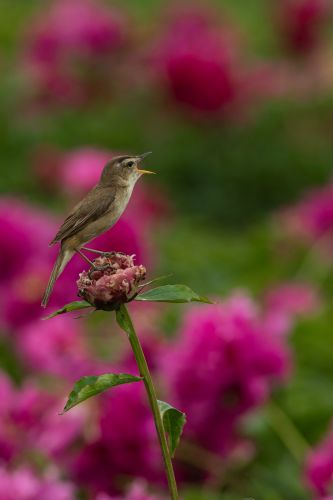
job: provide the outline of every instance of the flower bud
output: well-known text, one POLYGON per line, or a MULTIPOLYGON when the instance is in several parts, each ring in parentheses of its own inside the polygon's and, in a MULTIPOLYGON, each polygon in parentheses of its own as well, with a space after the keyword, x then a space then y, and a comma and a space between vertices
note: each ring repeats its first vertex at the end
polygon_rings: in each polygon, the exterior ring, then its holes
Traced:
POLYGON ((81 272, 77 283, 79 291, 79 296, 83 298, 98 309, 109 310, 116 310, 121 304, 129 302, 134 299, 138 292, 140 283, 145 279, 146 273, 145 267, 141 265, 138 266, 134 265, 134 255, 132 256, 114 252, 98 258, 94 260, 94 266, 88 271, 81 272))

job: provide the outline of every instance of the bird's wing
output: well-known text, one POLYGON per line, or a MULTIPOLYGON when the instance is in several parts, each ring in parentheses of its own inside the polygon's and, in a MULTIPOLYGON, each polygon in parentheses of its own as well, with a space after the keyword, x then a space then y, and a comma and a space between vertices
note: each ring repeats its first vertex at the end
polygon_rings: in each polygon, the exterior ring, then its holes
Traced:
POLYGON ((89 192, 87 196, 78 204, 74 208, 67 218, 65 220, 54 238, 50 243, 50 245, 72 236, 76 234, 90 223, 100 218, 110 210, 115 198, 115 194, 114 190, 96 187, 96 188, 89 192))

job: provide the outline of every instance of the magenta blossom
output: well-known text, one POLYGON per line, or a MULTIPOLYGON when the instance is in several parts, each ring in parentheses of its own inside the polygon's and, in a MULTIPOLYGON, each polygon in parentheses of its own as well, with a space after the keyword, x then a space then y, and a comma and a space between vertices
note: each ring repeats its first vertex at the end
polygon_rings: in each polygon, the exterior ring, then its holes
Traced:
POLYGON ((29 468, 21 468, 14 470, 8 470, 2 466, 0 469, 0 498, 3 500, 38 500, 42 499, 63 500, 73 500, 75 495, 74 486, 68 482, 60 480, 55 474, 54 470, 44 472, 41 477, 29 468))
POLYGON ((296 239, 312 243, 318 241, 321 247, 331 249, 332 245, 332 239, 331 234, 333 227, 333 184, 332 182, 324 186, 313 190, 306 194, 301 201, 285 210, 282 214, 282 222, 288 233, 290 235, 296 239))
POLYGON ((89 147, 76 150, 63 155, 61 181, 64 188, 67 191, 72 195, 72 193, 77 193, 80 197, 88 192, 99 181, 103 167, 113 156, 110 152, 89 147))
POLYGON ((33 79, 33 84, 39 94, 50 100, 66 103, 80 103, 88 98, 92 94, 98 94, 109 86, 111 82, 112 68, 115 56, 123 46, 126 38, 123 18, 113 10, 107 8, 96 0, 55 0, 49 9, 42 13, 32 26, 26 44, 26 64, 33 79))
POLYGON ((237 421, 250 410, 263 403, 267 398, 274 381, 281 381, 288 372, 288 355, 285 348, 277 338, 270 335, 261 325, 257 309, 249 298, 243 295, 235 295, 222 304, 196 307, 190 309, 181 328, 180 337, 174 344, 173 348, 165 354, 163 372, 169 384, 170 396, 176 406, 187 414, 186 435, 201 445, 219 453, 228 451, 234 444, 234 428, 237 421))
POLYGON ((277 334, 285 334, 289 333, 296 318, 300 316, 309 316, 317 312, 320 307, 320 300, 317 290, 311 285, 306 283, 290 282, 286 282, 272 288, 266 293, 263 317, 263 322, 268 331, 277 334))
POLYGON ((58 414, 63 405, 62 401, 57 397, 39 389, 35 384, 28 382, 21 388, 15 389, 9 381, 6 375, 2 374, 0 378, 0 393, 1 397, 0 414, 0 456, 3 461, 9 463, 16 462, 27 453, 33 456, 43 456, 47 458, 63 460, 67 453, 67 449, 73 444, 80 434, 84 419, 83 411, 77 411, 70 415, 66 415, 60 420, 58 414))
POLYGON ((90 439, 82 449, 73 464, 72 473, 76 482, 88 486, 94 493, 101 492, 112 494, 118 492, 122 477, 128 476, 145 478, 150 481, 160 480, 162 473, 160 466, 158 442, 156 437, 153 420, 148 407, 143 387, 137 383, 119 387, 116 391, 111 391, 101 398, 101 409, 96 438, 90 439))
POLYGON ((305 470, 306 476, 306 481, 316 495, 315 499, 322 500, 327 494, 328 498, 332 490, 333 482, 332 480, 333 476, 333 429, 329 433, 321 443, 313 450, 311 452, 308 457, 305 470))
POLYGON ((1 228, 0 253, 0 259, 2 263, 0 278, 0 283, 5 282, 22 273, 26 268, 31 257, 37 253, 43 252, 46 253, 48 242, 52 236, 55 229, 55 221, 50 217, 46 216, 44 212, 36 209, 32 206, 13 198, 0 198, 0 224, 1 228))
POLYGON ((97 496, 96 500, 161 500, 161 497, 147 493, 147 487, 145 482, 138 480, 133 483, 125 495, 120 497, 116 496, 109 497, 108 495, 100 494, 97 496))
POLYGON ((134 299, 140 289, 139 286, 145 278, 146 274, 146 269, 141 265, 138 266, 134 265, 134 256, 130 256, 118 253, 114 253, 107 256, 100 257, 94 260, 94 266, 102 270, 96 270, 92 268, 87 272, 83 270, 77 283, 79 291, 79 295, 98 309, 112 310, 118 308, 120 304, 128 302, 134 299))
POLYGON ((279 4, 279 19, 280 29, 284 38, 285 44, 293 51, 298 54, 307 54, 315 48, 316 48, 320 39, 321 32, 327 22, 330 8, 329 1, 325 0, 280 0, 279 4))
POLYGON ((194 110, 205 112, 219 112, 235 101, 238 93, 238 76, 235 68, 233 44, 226 33, 212 21, 212 17, 205 11, 193 11, 189 10, 176 15, 165 36, 161 41, 156 53, 156 66, 162 83, 174 100, 194 110))
POLYGON ((84 341, 84 335, 82 323, 76 322, 65 316, 54 318, 52 322, 46 322, 38 320, 29 324, 21 329, 17 337, 16 345, 23 362, 27 367, 36 372, 46 373, 61 377, 75 380, 90 372, 92 362, 90 361, 88 349, 84 341))

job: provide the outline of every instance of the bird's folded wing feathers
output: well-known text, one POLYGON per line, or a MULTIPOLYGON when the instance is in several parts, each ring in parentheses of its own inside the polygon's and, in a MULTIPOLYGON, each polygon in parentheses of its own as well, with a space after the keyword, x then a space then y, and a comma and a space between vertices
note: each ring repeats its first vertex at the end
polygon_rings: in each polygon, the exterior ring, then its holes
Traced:
POLYGON ((54 238, 50 243, 50 245, 72 236, 76 234, 90 223, 100 218, 110 210, 115 198, 114 192, 109 189, 101 189, 99 190, 95 189, 88 194, 73 210, 68 217, 67 217, 54 238))

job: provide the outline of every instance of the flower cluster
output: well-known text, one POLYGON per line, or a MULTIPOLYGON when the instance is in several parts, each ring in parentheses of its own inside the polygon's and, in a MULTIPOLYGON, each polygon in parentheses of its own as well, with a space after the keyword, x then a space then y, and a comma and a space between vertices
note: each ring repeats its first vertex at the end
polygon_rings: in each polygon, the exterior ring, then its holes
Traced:
POLYGON ((231 47, 230 40, 227 34, 222 35, 205 11, 187 11, 175 16, 164 38, 160 42, 156 56, 156 63, 161 76, 164 80, 167 89, 173 98, 180 103, 193 109, 206 112, 218 112, 232 103, 237 96, 239 83, 234 62, 235 56, 231 47))
POLYGON ((53 3, 52 7, 38 18, 30 30, 25 57, 27 70, 32 75, 32 82, 38 96, 48 101, 54 100, 66 103, 82 103, 97 92, 109 91, 108 86, 112 83, 110 71, 114 62, 114 56, 123 46, 126 39, 124 23, 122 17, 116 12, 106 8, 101 3, 90 0, 58 0, 53 3))
POLYGON ((329 1, 325 0, 281 0, 279 8, 279 22, 281 32, 286 45, 294 52, 298 54, 307 54, 317 47, 322 29, 327 21, 330 8, 329 1))
POLYGON ((257 309, 252 301, 246 295, 235 295, 221 305, 194 307, 187 313, 178 339, 171 350, 165 354, 164 365, 165 377, 169 384, 169 388, 177 405, 186 413, 188 422, 184 433, 210 450, 224 454, 233 446, 235 437, 235 423, 250 410, 264 402, 268 396, 273 382, 284 378, 288 372, 288 354, 282 343, 262 327, 257 309))
POLYGON ((333 463, 333 432, 332 429, 321 443, 316 448, 312 450, 307 459, 306 468, 306 478, 307 482, 316 495, 316 499, 320 500, 325 498, 330 499, 329 495, 332 491, 333 463))
POLYGON ((333 220, 333 184, 331 181, 322 187, 320 187, 312 190, 306 193, 301 200, 294 205, 284 210, 280 216, 286 235, 294 241, 312 245, 315 244, 316 249, 323 251, 323 254, 331 255, 333 246, 332 236, 333 220))
POLYGON ((115 391, 107 393, 101 399, 100 415, 97 422, 96 436, 89 438, 72 464, 72 476, 76 482, 89 488, 94 493, 103 492, 114 494, 120 490, 116 478, 131 476, 144 478, 151 482, 159 483, 163 477, 160 459, 160 453, 153 421, 148 407, 146 403, 144 388, 134 384, 120 387, 115 391))
POLYGON ((82 272, 77 283, 79 291, 79 295, 98 309, 111 310, 117 309, 120 304, 128 302, 134 299, 139 290, 139 286, 145 278, 146 274, 146 270, 144 266, 140 265, 134 265, 134 255, 130 256, 116 252, 105 256, 99 257, 94 260, 92 269, 82 272))

